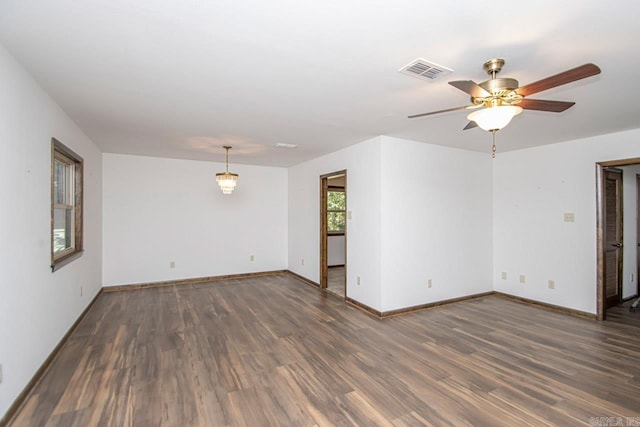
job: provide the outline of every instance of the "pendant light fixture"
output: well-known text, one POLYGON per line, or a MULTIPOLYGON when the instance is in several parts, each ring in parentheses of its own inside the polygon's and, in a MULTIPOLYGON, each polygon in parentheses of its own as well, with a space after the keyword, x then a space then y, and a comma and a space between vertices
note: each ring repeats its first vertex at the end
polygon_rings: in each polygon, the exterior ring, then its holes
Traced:
POLYGON ((231 194, 237 184, 238 174, 230 173, 228 170, 228 162, 229 150, 233 147, 229 146, 222 147, 226 150, 226 171, 223 173, 216 173, 216 180, 218 184, 221 189, 223 194, 231 194))

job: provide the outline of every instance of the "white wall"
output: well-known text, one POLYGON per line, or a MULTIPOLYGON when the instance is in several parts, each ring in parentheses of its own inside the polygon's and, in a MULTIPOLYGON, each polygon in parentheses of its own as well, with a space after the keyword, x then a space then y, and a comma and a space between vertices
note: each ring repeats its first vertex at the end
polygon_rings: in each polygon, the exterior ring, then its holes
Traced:
POLYGON ((492 160, 490 154, 462 150, 387 137, 382 138, 382 303, 383 312, 492 290, 492 227, 492 160), (428 288, 428 279, 432 279, 432 288, 428 288))
POLYGON ((319 281, 319 225, 320 175, 347 169, 347 211, 352 213, 352 219, 347 219, 347 296, 379 311, 387 311, 492 290, 492 220, 491 159, 488 155, 382 136, 291 168, 289 174, 289 269, 314 281, 319 281), (398 185, 398 170, 404 172, 402 184, 398 185), (433 288, 427 288, 427 278, 432 278, 433 288))
POLYGON ((619 167, 623 170, 623 268, 622 280, 623 290, 622 294, 623 298, 629 298, 637 295, 637 274, 638 270, 637 265, 637 234, 638 206, 636 174, 640 174, 640 165, 619 167))
POLYGON ((289 168, 289 242, 288 269, 315 282, 319 282, 320 224, 320 175, 347 169, 347 212, 352 211, 352 219, 347 219, 347 296, 378 310, 381 308, 380 267, 380 163, 381 138, 378 137, 325 156, 289 168), (357 284, 356 276, 361 278, 360 285, 357 284))
POLYGON ((287 269, 287 170, 283 168, 261 167, 231 164, 229 170, 239 174, 238 184, 232 195, 222 195, 215 180, 215 173, 225 170, 224 164, 207 162, 111 154, 105 154, 103 158, 104 182, 104 270, 103 281, 106 286, 287 269), (175 268, 170 268, 170 261, 175 262, 175 268))
POLYGON ((3 371, 3 380, 0 384, 0 417, 2 416, 74 322, 101 288, 101 152, 11 56, 0 45, 0 85, 3 89, 0 98, 0 139, 3 151, 0 161, 0 180, 3 184, 0 188, 0 221, 2 243, 0 247, 0 361, 3 371), (84 255, 54 273, 50 269, 50 185, 51 137, 55 137, 84 158, 84 255))
POLYGON ((494 163, 494 290, 591 313, 597 312, 596 227, 596 162, 637 157, 640 153, 639 149, 640 129, 522 150, 499 153, 494 163), (563 222, 563 213, 574 213, 576 222, 563 222), (548 280, 555 280, 555 290, 548 289, 548 280), (525 275, 525 284, 519 284, 519 275, 525 275), (507 272, 507 280, 501 280, 501 272, 507 272))
POLYGON ((327 252, 328 266, 338 266, 345 265, 346 255, 345 240, 345 236, 341 235, 329 235, 327 241, 327 252))

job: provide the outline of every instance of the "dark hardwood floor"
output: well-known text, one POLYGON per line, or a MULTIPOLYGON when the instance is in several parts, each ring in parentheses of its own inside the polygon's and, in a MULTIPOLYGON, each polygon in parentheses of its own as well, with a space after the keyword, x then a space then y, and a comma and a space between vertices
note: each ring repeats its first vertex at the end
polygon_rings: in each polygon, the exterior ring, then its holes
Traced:
POLYGON ((640 417, 640 339, 637 328, 624 324, 576 318, 494 295, 380 320, 346 304, 339 298, 317 290, 288 275, 266 277, 102 294, 60 353, 14 420, 14 426, 204 426, 465 425, 510 426, 533 425, 591 425, 597 417, 640 417))
POLYGON ((611 322, 621 323, 640 328, 640 306, 633 312, 629 311, 630 306, 635 302, 635 299, 625 302, 615 307, 609 308, 606 312, 606 321, 611 322))
POLYGON ((328 270, 327 291, 328 291, 344 299, 345 295, 345 278, 346 270, 344 266, 339 266, 335 267, 329 267, 328 270))

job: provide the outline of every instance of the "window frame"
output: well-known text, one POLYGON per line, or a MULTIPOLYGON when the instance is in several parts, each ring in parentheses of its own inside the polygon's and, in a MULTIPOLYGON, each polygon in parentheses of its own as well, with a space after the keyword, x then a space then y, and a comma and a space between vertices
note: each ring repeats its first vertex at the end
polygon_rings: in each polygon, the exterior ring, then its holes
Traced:
MULTIPOLYGON (((334 236, 338 236, 346 234, 344 230, 335 230, 333 231, 329 229, 329 215, 332 213, 343 213, 344 217, 344 223, 346 229, 346 202, 345 205, 345 209, 341 210, 329 209, 327 206, 327 219, 326 217, 327 225, 327 235, 334 236)), ((346 193, 345 189, 344 187, 333 187, 331 186, 327 188, 327 200, 329 192, 342 193, 346 193)))
POLYGON ((53 273, 63 266, 80 257, 83 252, 83 177, 84 163, 82 158, 72 150, 55 138, 51 138, 51 196, 50 225, 51 269, 53 273), (62 251, 55 253, 55 247, 54 214, 56 209, 67 209, 72 211, 73 218, 71 231, 72 235, 72 246, 62 251), (55 191, 56 161, 60 161, 73 168, 70 174, 71 182, 68 183, 69 189, 73 193, 71 199, 72 205, 66 204, 55 204, 55 191))

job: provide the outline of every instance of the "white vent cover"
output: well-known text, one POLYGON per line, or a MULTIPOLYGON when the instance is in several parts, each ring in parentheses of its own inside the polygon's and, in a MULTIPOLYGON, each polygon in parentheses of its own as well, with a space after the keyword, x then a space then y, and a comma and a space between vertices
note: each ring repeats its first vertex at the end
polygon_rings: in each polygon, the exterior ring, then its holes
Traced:
POLYGON ((453 72, 453 70, 426 60, 422 58, 418 58, 398 70, 400 73, 428 81, 447 75, 453 72))

